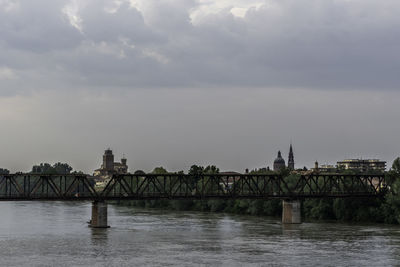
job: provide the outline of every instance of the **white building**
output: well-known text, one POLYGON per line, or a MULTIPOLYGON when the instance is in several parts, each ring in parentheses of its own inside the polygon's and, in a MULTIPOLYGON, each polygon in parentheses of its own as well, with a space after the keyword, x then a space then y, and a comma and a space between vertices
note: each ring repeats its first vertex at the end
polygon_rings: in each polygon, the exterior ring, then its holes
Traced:
POLYGON ((386 167, 386 163, 385 161, 381 161, 378 159, 347 159, 337 162, 338 169, 353 170, 365 171, 376 170, 385 171, 386 167))

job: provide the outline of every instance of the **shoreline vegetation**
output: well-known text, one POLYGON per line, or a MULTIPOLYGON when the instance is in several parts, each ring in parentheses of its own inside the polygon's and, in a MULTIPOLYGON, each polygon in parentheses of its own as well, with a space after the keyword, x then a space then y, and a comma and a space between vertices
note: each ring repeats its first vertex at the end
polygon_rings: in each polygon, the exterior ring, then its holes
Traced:
MULTIPOLYGON (((389 188, 382 198, 364 198, 360 199, 354 198, 338 199, 307 199, 301 200, 302 217, 304 221, 311 220, 326 220, 346 222, 364 222, 394 224, 400 224, 400 157, 393 162, 392 168, 384 174, 389 188)), ((278 199, 265 200, 259 199, 247 199, 225 200, 221 199, 199 200, 170 200, 162 199, 160 200, 143 200, 125 201, 119 204, 134 207, 164 209, 180 211, 193 211, 216 212, 247 215, 280 217, 282 212, 282 200, 278 199)), ((189 171, 189 174, 210 174, 219 173, 219 169, 214 166, 209 166, 205 167, 193 165, 189 171)), ((168 173, 163 167, 158 167, 153 170, 153 174, 164 174, 168 173)), ((265 169, 251 171, 250 173, 255 173, 264 174, 269 171, 265 169)), ((291 175, 289 170, 283 169, 281 173, 288 176, 291 175)), ((350 170, 342 173, 353 174, 350 170)))

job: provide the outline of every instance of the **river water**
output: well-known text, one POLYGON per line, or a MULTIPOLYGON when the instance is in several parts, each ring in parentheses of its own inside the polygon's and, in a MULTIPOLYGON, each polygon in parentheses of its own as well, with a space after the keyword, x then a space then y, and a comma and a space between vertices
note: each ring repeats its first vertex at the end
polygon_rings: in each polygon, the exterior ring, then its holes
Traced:
POLYGON ((0 266, 166 266, 170 265, 187 266, 210 265, 219 266, 400 266, 400 226, 329 223, 307 223, 284 227, 278 218, 257 217, 195 212, 181 212, 139 209, 125 206, 109 205, 109 223, 112 227, 108 229, 93 229, 88 227, 86 223, 90 216, 91 202, 0 202, 0 266))

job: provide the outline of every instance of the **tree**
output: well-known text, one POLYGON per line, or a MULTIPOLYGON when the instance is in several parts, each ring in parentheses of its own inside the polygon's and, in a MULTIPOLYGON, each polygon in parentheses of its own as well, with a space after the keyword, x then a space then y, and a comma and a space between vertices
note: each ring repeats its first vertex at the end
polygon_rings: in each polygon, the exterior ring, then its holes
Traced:
POLYGON ((32 168, 32 169, 31 173, 38 174, 60 174, 62 175, 71 173, 71 172, 73 169, 69 164, 65 163, 58 162, 52 166, 48 163, 41 163, 38 165, 34 165, 32 168))
POLYGON ((385 178, 389 189, 385 196, 385 201, 380 208, 383 210, 384 221, 387 223, 395 223, 400 224, 400 158, 396 158, 393 162, 392 167, 386 174, 385 178))
POLYGON ((282 177, 286 177, 290 175, 291 171, 292 170, 287 167, 283 167, 278 170, 278 175, 279 173, 282 177))
POLYGON ((31 172, 37 174, 50 174, 55 173, 55 172, 52 166, 48 163, 41 163, 38 165, 34 165, 31 172))
POLYGON ((151 172, 154 174, 168 174, 168 171, 164 168, 160 166, 161 167, 157 167, 151 172))
POLYGON ((399 182, 400 178, 400 156, 393 161, 392 167, 386 174, 386 181, 391 189, 391 191, 396 193, 400 193, 400 186, 399 182))
POLYGON ((145 175, 145 172, 141 170, 136 170, 134 173, 134 175, 145 175))
POLYGON ((392 170, 396 176, 397 175, 399 178, 400 176, 400 157, 396 158, 393 162, 392 166, 392 170))
POLYGON ((54 171, 58 174, 67 174, 72 173, 70 172, 74 169, 69 165, 70 164, 64 163, 59 162, 53 165, 53 167, 54 171))
POLYGON ((9 174, 9 170, 4 168, 0 168, 0 175, 9 174))
POLYGON ((202 175, 204 172, 204 167, 202 166, 194 165, 193 164, 189 170, 188 174, 194 177, 198 177, 202 175))
POLYGON ((207 174, 215 174, 219 173, 219 168, 218 168, 214 165, 209 165, 205 168, 204 169, 204 173, 207 174))

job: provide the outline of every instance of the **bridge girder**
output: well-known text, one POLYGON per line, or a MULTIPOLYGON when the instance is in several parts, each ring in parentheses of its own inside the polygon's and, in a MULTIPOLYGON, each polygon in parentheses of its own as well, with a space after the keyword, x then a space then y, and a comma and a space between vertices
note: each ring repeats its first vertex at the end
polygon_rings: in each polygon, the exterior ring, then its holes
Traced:
POLYGON ((63 175, 9 174, 11 175, 0 175, 0 201, 11 200, 135 200, 158 199, 209 199, 213 198, 226 199, 293 199, 316 198, 360 198, 381 197, 387 188, 384 175, 377 175, 359 174, 355 175, 333 174, 314 174, 283 177, 278 174, 207 174, 195 176, 184 174, 154 174, 136 175, 132 174, 114 175, 102 191, 95 191, 94 181, 87 176, 79 174, 63 175))

